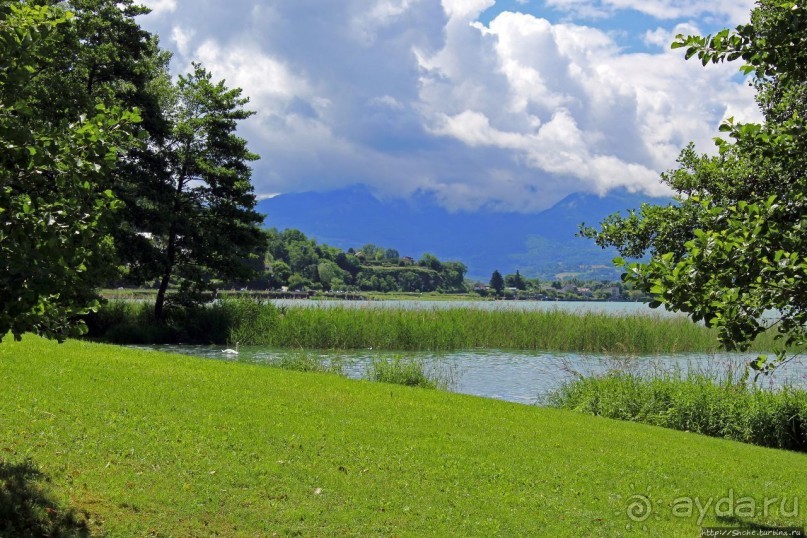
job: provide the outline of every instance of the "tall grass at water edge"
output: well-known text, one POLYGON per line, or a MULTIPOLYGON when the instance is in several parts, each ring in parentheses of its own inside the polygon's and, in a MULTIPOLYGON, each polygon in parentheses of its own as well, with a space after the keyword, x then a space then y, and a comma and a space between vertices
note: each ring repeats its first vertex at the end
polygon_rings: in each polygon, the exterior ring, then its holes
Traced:
POLYGON ((447 370, 440 371, 428 368, 424 360, 419 358, 397 356, 390 358, 375 358, 367 368, 367 378, 373 381, 422 388, 448 390, 454 385, 454 372, 447 370))
MULTIPOLYGON (((655 315, 614 315, 590 312, 489 310, 471 308, 431 309, 329 307, 325 308, 295 307, 280 307, 247 299, 224 300, 202 308, 187 310, 171 310, 163 323, 155 322, 147 304, 111 302, 88 319, 91 337, 114 343, 184 343, 262 345, 283 348, 332 349, 377 349, 411 351, 442 351, 480 348, 560 351, 600 353, 649 354, 683 352, 712 352, 718 349, 716 333, 685 318, 655 315)), ((774 348, 773 335, 762 335, 753 345, 752 350, 768 351, 774 348)))
POLYGON ((683 370, 662 371, 658 369, 640 370, 624 366, 593 376, 579 376, 567 382, 547 397, 545 403, 551 406, 608 418, 638 422, 775 448, 807 452, 807 391, 787 385, 776 388, 764 388, 747 380, 740 370, 709 371, 683 370))

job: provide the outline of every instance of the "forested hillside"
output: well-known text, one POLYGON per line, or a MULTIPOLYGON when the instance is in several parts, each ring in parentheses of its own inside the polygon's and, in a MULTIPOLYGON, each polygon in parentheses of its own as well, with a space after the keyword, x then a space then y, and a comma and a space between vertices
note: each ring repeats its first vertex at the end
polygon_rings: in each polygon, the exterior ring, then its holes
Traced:
POLYGON ((450 292, 466 292, 464 281, 466 266, 458 261, 442 261, 430 254, 425 254, 418 260, 399 253, 396 249, 367 244, 358 249, 350 248, 346 251, 317 242, 298 230, 292 229, 281 231, 270 229, 266 231, 267 250, 259 271, 260 277, 250 283, 250 287, 297 290, 353 291, 450 292))

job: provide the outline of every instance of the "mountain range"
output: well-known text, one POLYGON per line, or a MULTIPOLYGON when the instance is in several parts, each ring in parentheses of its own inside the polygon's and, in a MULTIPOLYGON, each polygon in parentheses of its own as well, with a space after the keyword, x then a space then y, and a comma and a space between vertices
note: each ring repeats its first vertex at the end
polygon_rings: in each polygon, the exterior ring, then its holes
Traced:
POLYGON ((550 279, 576 276, 580 278, 617 279, 620 272, 610 264, 616 253, 613 249, 602 250, 593 241, 575 236, 580 224, 595 225, 608 215, 638 207, 643 203, 667 204, 672 200, 616 190, 603 197, 586 193, 573 193, 545 211, 530 214, 485 211, 473 212, 451 212, 441 207, 429 195, 417 195, 407 200, 383 200, 376 197, 364 186, 355 186, 335 191, 282 194, 259 202, 257 210, 266 215, 265 226, 280 229, 295 228, 323 243, 346 250, 351 247, 357 249, 368 243, 398 250, 402 256, 417 258, 428 252, 443 260, 461 261, 468 266, 468 277, 487 281, 494 270, 511 273, 518 269, 524 277, 550 279))

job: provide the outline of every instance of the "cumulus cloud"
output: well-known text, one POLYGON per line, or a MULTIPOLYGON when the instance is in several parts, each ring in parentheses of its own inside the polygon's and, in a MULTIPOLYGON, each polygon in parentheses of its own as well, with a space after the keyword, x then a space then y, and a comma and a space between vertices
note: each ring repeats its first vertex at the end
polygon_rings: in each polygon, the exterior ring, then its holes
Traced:
POLYGON ((231 86, 242 87, 258 114, 243 124, 243 133, 263 159, 256 164, 254 180, 258 194, 330 189, 363 182, 383 196, 406 196, 416 191, 432 193, 449 209, 473 210, 483 206, 503 210, 529 211, 546 207, 572 191, 604 192, 617 187, 663 195, 658 173, 673 165, 679 150, 691 139, 707 151, 720 121, 730 116, 747 119, 758 118, 750 88, 736 77, 736 65, 704 67, 684 60, 667 45, 676 33, 698 33, 693 23, 667 24, 663 20, 706 13, 723 17, 735 16, 728 2, 653 0, 549 0, 558 9, 574 10, 584 5, 602 11, 632 9, 659 14, 659 24, 640 33, 648 50, 627 53, 613 35, 588 24, 555 23, 536 15, 504 11, 485 24, 479 17, 497 3, 493 0, 347 0, 338 3, 319 0, 272 1, 232 0, 224 6, 217 2, 173 3, 177 11, 171 18, 147 16, 144 24, 167 36, 176 54, 174 68, 183 72, 197 59, 231 86))
POLYGON ((177 0, 141 0, 142 4, 151 9, 151 15, 154 17, 159 17, 162 15, 176 11, 177 7, 177 0))
MULTIPOLYGON (((513 159, 541 173, 523 181, 536 186, 533 203, 540 206, 540 196, 547 186, 561 183, 581 189, 603 193, 619 186, 658 195, 666 193, 658 181, 658 172, 670 166, 683 145, 693 138, 707 149, 720 121, 733 114, 748 117, 753 114, 752 95, 746 86, 729 81, 736 68, 724 65, 710 70, 681 60, 680 55, 665 48, 653 53, 624 54, 608 34, 586 26, 557 24, 526 14, 504 12, 486 26, 480 24, 452 26, 450 21, 445 47, 433 56, 420 59, 424 74, 421 97, 432 134, 458 139, 471 148, 486 146, 507 150, 513 159)), ((672 33, 692 28, 679 27, 662 36, 657 32, 651 35, 651 41, 668 43, 672 33)), ((495 196, 495 182, 491 181, 489 196, 495 196)))

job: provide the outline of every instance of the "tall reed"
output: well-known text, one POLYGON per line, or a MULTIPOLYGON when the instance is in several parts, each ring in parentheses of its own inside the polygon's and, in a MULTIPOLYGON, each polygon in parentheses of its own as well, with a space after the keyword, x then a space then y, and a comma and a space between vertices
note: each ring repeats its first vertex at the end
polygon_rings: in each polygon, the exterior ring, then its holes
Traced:
POLYGON ((390 359, 378 358, 374 359, 368 368, 367 377, 374 381, 416 387, 434 389, 444 389, 448 387, 448 381, 427 372, 425 362, 421 359, 396 356, 390 359))
POLYGON ((645 374, 628 371, 612 371, 604 375, 573 379, 547 398, 548 405, 604 417, 644 423, 770 447, 801 451, 807 451, 807 391, 786 386, 775 390, 767 390, 732 377, 700 372, 674 372, 645 374))
MULTIPOLYGON (((545 311, 483 310, 471 308, 414 310, 387 308, 349 308, 343 307, 315 308, 293 307, 277 311, 277 320, 270 330, 247 330, 255 338, 251 343, 282 347, 345 349, 375 349, 425 351, 442 351, 481 348, 646 354, 705 351, 710 352, 719 350, 716 333, 684 318, 653 315, 633 315, 617 316, 600 313, 573 313, 556 310, 545 311)), ((771 350, 774 342, 767 336, 755 343, 754 349, 771 350)))
MULTIPOLYGON (((148 305, 110 303, 90 320, 91 336, 116 343, 143 343, 150 338, 196 343, 262 345, 285 348, 328 349, 377 349, 411 351, 443 351, 480 348, 560 351, 601 353, 648 354, 684 352, 712 352, 718 349, 716 333, 685 318, 654 315, 613 315, 589 312, 492 310, 470 308, 430 309, 414 309, 375 307, 280 307, 247 299, 228 299, 206 307, 172 314, 164 324, 157 324, 150 318, 148 305)), ((753 350, 768 351, 774 348, 772 337, 764 335, 753 346, 753 350)))

